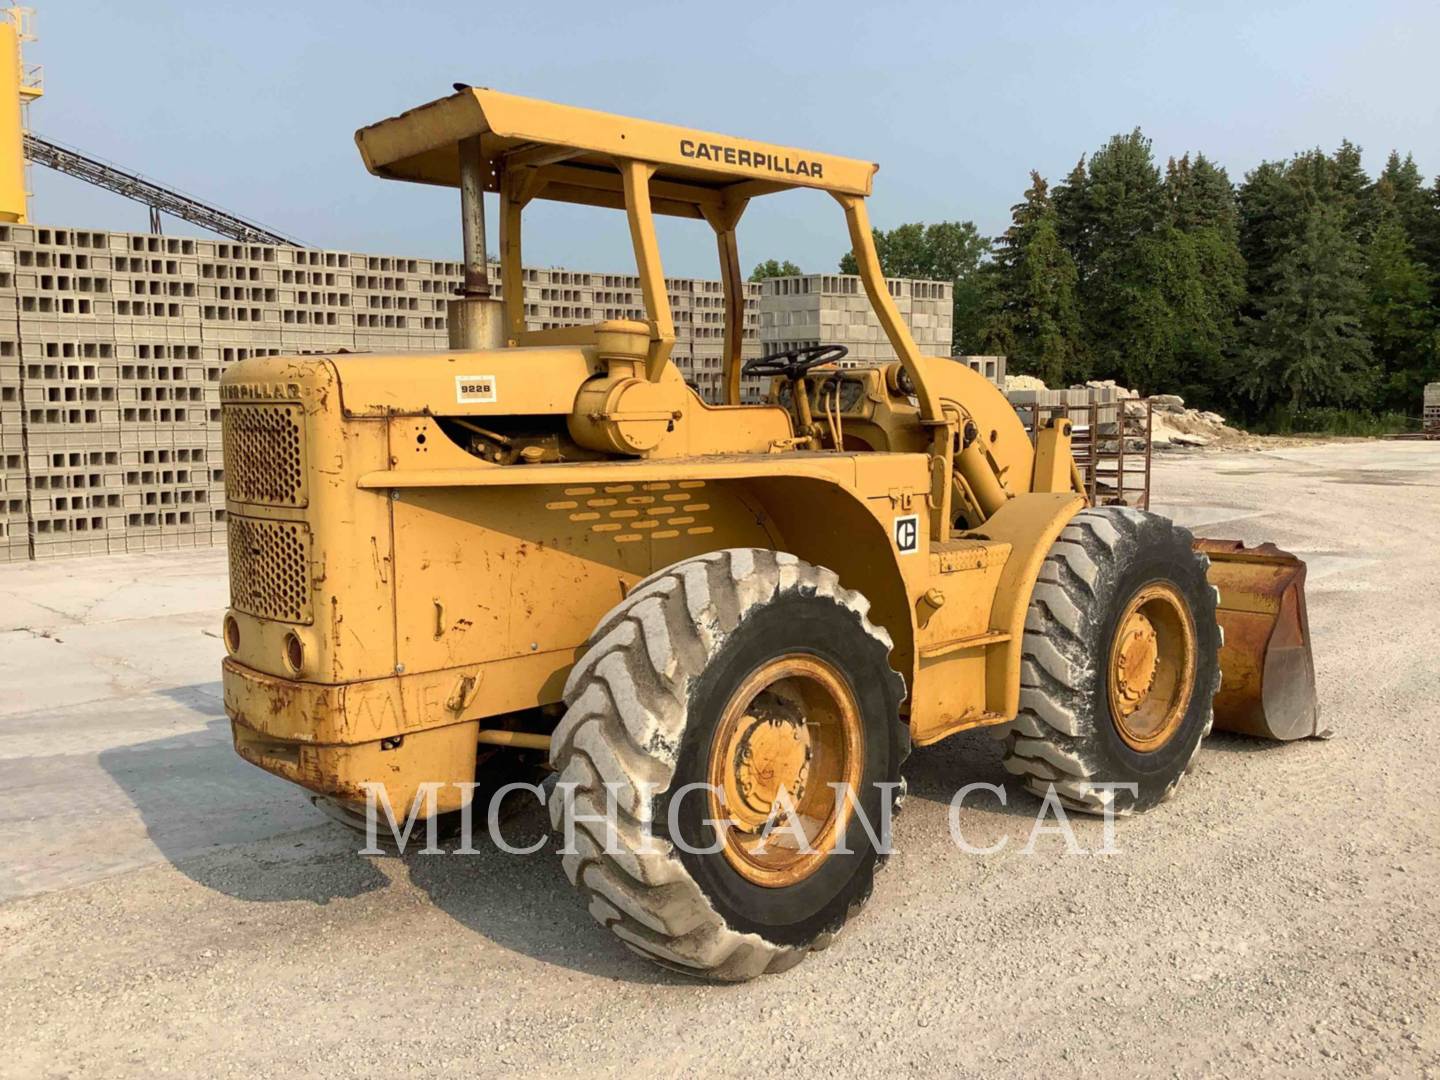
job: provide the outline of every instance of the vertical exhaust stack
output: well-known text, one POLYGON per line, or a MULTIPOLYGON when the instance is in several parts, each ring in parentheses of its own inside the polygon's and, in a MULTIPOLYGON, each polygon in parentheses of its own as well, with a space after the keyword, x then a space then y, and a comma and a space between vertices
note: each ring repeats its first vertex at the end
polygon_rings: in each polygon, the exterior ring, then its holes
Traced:
POLYGON ((1303 560, 1268 543, 1247 549, 1241 541, 1196 539, 1194 547, 1211 559, 1207 578, 1218 591, 1217 620, 1224 634, 1220 657, 1222 684, 1214 700, 1215 728, 1281 741, 1310 737, 1329 737, 1329 729, 1321 730, 1304 590, 1306 568, 1303 560))
POLYGON ((502 326, 489 279, 484 207, 485 167, 479 135, 459 141, 461 207, 463 254, 463 279, 460 296, 447 302, 447 325, 449 344, 452 349, 473 351, 503 347, 502 326))

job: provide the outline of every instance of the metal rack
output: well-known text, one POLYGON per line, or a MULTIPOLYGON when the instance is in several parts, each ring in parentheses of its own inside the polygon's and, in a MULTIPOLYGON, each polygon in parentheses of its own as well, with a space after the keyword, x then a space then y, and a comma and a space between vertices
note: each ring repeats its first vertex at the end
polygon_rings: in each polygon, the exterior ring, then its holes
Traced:
POLYGON ((1038 431, 1057 418, 1068 418, 1072 424, 1072 452, 1088 496, 1094 505, 1127 505, 1148 511, 1150 503, 1153 409, 1150 399, 1131 399, 1081 404, 1016 404, 1015 408, 1033 443, 1038 431), (1127 407, 1133 404, 1144 406, 1141 415, 1131 416, 1127 407))

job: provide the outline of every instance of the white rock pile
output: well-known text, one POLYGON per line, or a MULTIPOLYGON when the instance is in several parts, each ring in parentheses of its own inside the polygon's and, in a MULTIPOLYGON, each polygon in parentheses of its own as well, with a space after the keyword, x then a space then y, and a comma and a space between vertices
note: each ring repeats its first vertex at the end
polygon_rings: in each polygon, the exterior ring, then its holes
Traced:
MULTIPOLYGON (((1118 412, 1123 411, 1127 449, 1143 452, 1146 403, 1137 392, 1110 380, 1098 380, 1072 386, 1065 390, 1048 388, 1043 381, 1033 376, 1006 374, 1005 391, 1017 409, 1076 407, 1092 404, 1098 405, 1098 435, 1102 437, 1119 435, 1121 427, 1118 412)), ((1224 417, 1217 413, 1188 408, 1180 395, 1160 394, 1149 397, 1151 412, 1151 446, 1157 449, 1182 449, 1212 446, 1240 447, 1249 445, 1255 439, 1242 431, 1228 425, 1224 417)))
POLYGON ((1006 392, 1021 390, 1047 390, 1046 384, 1041 379, 1027 375, 1006 374, 1004 380, 1004 388, 1006 392))
MULTIPOLYGON (((1224 417, 1214 412, 1187 408, 1180 395, 1160 394, 1149 397, 1152 410, 1152 447, 1157 449, 1178 448, 1193 448, 1237 443, 1245 439, 1245 433, 1228 425, 1224 417)), ((1143 420, 1146 406, 1137 392, 1119 385, 1113 380, 1089 381, 1071 389, 1111 390, 1123 403, 1127 418, 1143 420)))

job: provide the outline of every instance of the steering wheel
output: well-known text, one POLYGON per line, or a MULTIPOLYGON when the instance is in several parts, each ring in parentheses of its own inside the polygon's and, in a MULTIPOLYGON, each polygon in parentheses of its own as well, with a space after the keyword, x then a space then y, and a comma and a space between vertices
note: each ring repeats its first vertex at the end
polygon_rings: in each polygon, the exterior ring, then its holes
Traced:
POLYGON ((812 368, 824 364, 838 361, 848 355, 848 348, 842 345, 809 345, 773 353, 748 361, 742 369, 744 375, 766 377, 785 376, 793 380, 801 376, 812 368))

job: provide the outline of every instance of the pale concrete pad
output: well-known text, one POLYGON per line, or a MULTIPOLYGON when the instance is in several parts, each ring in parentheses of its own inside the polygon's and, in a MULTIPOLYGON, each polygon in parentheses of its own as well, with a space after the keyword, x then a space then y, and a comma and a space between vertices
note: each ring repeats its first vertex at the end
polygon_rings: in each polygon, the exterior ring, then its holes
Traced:
POLYGON ((1240 521, 1249 518, 1261 516, 1264 512, 1256 510, 1249 511, 1223 506, 1189 505, 1170 503, 1152 498, 1151 511, 1165 516, 1199 534, 1209 527, 1220 523, 1240 521))
POLYGON ((218 631, 227 595, 225 551, 206 550, 0 565, 0 735, 0 826, 9 838, 0 855, 0 900, 81 884, 99 877, 313 826, 324 820, 290 787, 235 757, 220 696, 220 664, 224 653, 218 631))

